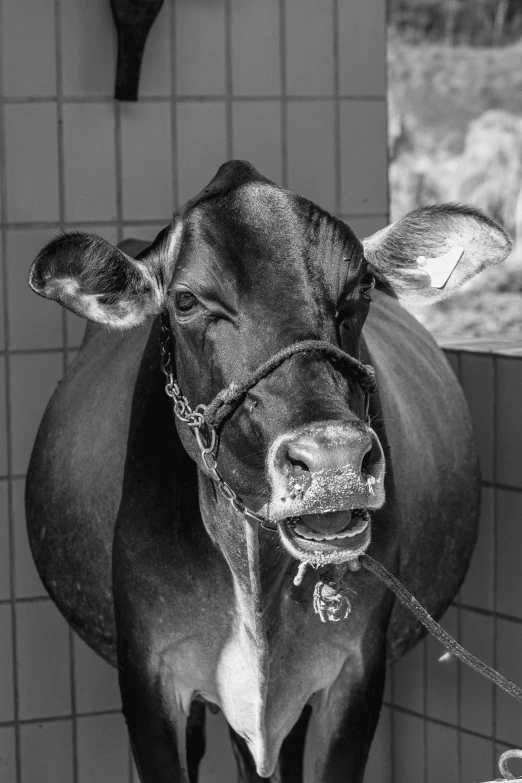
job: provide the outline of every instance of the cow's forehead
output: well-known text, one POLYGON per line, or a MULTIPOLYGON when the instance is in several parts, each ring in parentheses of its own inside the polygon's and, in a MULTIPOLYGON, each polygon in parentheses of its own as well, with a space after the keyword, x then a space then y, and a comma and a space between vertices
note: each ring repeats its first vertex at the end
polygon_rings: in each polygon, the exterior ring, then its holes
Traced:
POLYGON ((216 227, 233 227, 249 234, 253 241, 290 244, 304 248, 309 245, 329 244, 333 250, 346 251, 346 256, 362 255, 362 245, 348 226, 309 200, 282 188, 259 172, 249 163, 242 161, 230 161, 222 166, 211 181, 195 198, 188 202, 183 211, 186 219, 193 225, 209 226, 214 223, 216 227))

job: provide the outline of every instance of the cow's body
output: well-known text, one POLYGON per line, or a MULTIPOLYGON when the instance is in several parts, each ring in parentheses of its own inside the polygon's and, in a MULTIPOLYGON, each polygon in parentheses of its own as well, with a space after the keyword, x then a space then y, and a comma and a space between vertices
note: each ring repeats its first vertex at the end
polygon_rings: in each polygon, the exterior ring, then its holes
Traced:
MULTIPOLYGON (((216 505, 211 483, 187 454, 178 434, 160 368, 159 319, 123 334, 90 327, 80 353, 50 402, 35 446, 28 479, 28 515, 31 544, 43 580, 63 613, 84 639, 113 665, 118 659, 125 714, 143 782, 182 780, 187 763, 193 777, 201 751, 200 709, 193 709, 188 732, 188 763, 185 757, 185 733, 192 700, 201 698, 219 705, 230 723, 247 780, 271 775, 277 763, 284 783, 300 780, 300 760, 309 704, 317 711, 319 732, 317 780, 332 783, 362 780, 364 764, 380 707, 387 647, 389 660, 397 659, 421 634, 416 622, 367 571, 347 572, 343 583, 353 590, 351 615, 341 623, 322 623, 311 602, 318 573, 309 568, 300 587, 293 584, 297 564, 272 532, 253 525, 223 504, 216 505), (255 760, 256 773, 244 740, 255 760)), ((392 570, 434 615, 441 615, 463 579, 475 539, 478 501, 478 482, 469 416, 457 382, 433 339, 391 296, 377 291, 362 333, 361 358, 376 367, 378 388, 369 413, 387 459, 386 504, 374 513, 370 553, 392 570)))

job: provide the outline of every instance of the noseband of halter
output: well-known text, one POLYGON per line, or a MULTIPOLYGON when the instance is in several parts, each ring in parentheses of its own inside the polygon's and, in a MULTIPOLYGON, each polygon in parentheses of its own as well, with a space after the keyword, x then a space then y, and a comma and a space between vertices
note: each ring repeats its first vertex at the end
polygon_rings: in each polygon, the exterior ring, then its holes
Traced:
MULTIPOLYGON (((339 348, 327 342, 319 340, 305 340, 293 344, 281 350, 262 364, 247 377, 240 381, 234 381, 217 393, 211 402, 207 406, 198 405, 197 409, 202 411, 205 424, 214 429, 219 429, 222 424, 236 409, 251 389, 285 362, 297 354, 312 353, 320 353, 335 364, 350 372, 351 376, 359 383, 365 395, 364 417, 367 416, 369 397, 376 389, 375 371, 372 366, 364 364, 339 348)), ((171 334, 168 314, 161 313, 162 342, 171 356, 171 334)), ((172 367, 172 357, 170 363, 172 367)))
POLYGON ((272 520, 262 517, 249 509, 225 481, 218 470, 216 457, 219 439, 218 430, 228 416, 232 414, 240 404, 250 389, 295 355, 309 353, 319 353, 335 364, 350 372, 351 376, 358 382, 365 395, 364 417, 367 421, 370 395, 376 391, 375 369, 371 366, 363 364, 358 360, 336 346, 322 340, 309 340, 298 342, 283 349, 262 364, 244 380, 232 382, 218 393, 208 405, 198 404, 194 410, 182 393, 173 373, 173 361, 172 338, 168 313, 164 312, 161 315, 161 368, 167 380, 165 391, 172 400, 174 415, 192 429, 199 447, 204 466, 216 482, 222 494, 238 512, 270 529, 277 528, 272 520))

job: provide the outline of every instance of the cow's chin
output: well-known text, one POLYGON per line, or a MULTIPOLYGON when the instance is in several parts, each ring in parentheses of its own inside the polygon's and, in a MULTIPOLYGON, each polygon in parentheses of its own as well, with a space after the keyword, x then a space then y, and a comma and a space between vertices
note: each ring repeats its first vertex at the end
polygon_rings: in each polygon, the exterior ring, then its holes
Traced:
POLYGON ((278 524, 279 533, 284 546, 296 559, 308 561, 315 566, 345 562, 355 558, 367 549, 371 541, 371 518, 367 509, 355 509, 331 512, 323 514, 310 514, 283 519, 278 524))

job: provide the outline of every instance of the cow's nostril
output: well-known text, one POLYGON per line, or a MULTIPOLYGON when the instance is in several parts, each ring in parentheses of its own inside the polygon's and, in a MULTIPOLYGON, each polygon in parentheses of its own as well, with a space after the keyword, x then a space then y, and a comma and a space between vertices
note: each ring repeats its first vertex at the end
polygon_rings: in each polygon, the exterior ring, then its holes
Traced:
POLYGON ((373 449, 371 446, 365 454, 364 454, 361 466, 361 472, 365 473, 369 472, 369 468, 373 461, 372 456, 373 449))
POLYGON ((292 467, 292 471, 296 473, 305 471, 309 472, 310 470, 309 466, 303 461, 299 459, 296 459, 287 454, 287 460, 291 467, 292 467))

